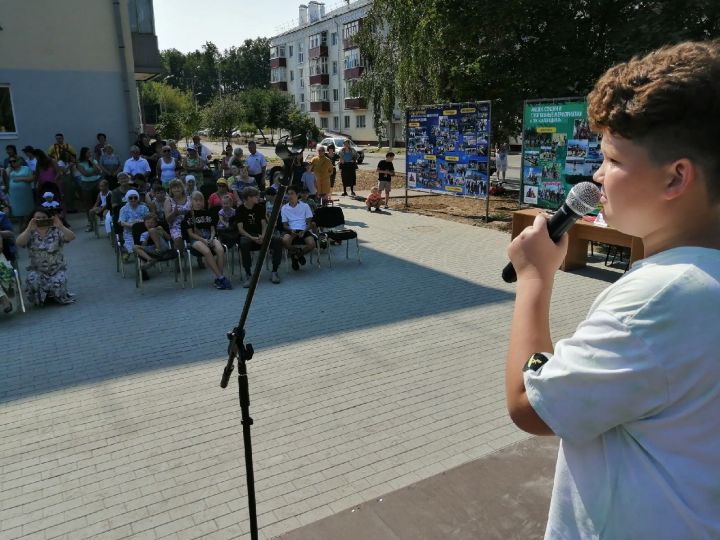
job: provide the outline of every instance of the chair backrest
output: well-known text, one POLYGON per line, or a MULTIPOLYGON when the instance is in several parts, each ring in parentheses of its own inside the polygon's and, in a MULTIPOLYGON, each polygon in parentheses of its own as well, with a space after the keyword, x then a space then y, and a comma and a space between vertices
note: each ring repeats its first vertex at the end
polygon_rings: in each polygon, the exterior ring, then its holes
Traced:
POLYGON ((335 206, 321 206, 315 211, 314 218, 315 223, 320 227, 327 228, 332 228, 345 225, 345 220, 342 208, 335 206))
POLYGON ((147 229, 144 222, 137 222, 132 225, 132 232, 133 242, 136 246, 140 244, 140 237, 143 233, 147 231, 147 229))

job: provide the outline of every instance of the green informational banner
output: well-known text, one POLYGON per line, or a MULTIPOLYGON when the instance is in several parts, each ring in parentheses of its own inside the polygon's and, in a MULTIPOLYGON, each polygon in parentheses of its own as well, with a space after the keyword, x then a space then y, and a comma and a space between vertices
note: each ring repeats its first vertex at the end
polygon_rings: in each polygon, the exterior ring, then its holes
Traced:
POLYGON ((600 166, 603 159, 600 150, 600 137, 590 130, 587 115, 587 104, 585 98, 560 98, 546 100, 526 101, 524 106, 523 127, 523 140, 520 199, 522 203, 550 209, 557 209, 563 202, 572 186, 580 182, 592 180, 592 176, 600 166))

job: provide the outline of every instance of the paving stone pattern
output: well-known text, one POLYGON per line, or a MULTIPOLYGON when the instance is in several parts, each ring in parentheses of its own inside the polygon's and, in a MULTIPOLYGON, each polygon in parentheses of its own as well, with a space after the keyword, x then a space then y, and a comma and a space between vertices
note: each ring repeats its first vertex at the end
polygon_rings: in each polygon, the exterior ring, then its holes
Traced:
MULTIPOLYGON (((349 225, 359 229, 363 264, 344 259, 344 247, 337 248, 334 268, 303 268, 300 272, 282 271, 282 284, 273 286, 264 272, 249 319, 247 334, 257 355, 248 363, 260 538, 270 538, 503 448, 527 437, 511 425, 504 408, 503 365, 514 290, 500 280, 500 271, 506 261, 507 234, 412 214, 372 215, 354 201, 342 201, 349 225)), ((66 247, 71 290, 79 295, 76 305, 52 306, 0 318, 0 482, 0 535, 3 539, 248 538, 246 486, 236 377, 226 391, 218 388, 226 350, 225 334, 238 320, 246 293, 236 275, 234 291, 212 289, 209 271, 198 271, 195 289, 180 289, 169 270, 153 276, 142 291, 135 288, 131 264, 124 280, 117 272, 109 242, 79 231, 79 239, 66 247)), ((582 274, 559 274, 552 316, 555 338, 571 333, 611 274, 592 268, 582 274)), ((76 216, 71 223, 82 232, 82 219, 76 216)))

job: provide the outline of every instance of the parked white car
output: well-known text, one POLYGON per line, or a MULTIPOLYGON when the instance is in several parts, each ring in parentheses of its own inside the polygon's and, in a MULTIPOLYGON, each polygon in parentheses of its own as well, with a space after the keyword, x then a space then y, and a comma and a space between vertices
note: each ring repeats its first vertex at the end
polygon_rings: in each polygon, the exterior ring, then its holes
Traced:
MULTIPOLYGON (((326 146, 330 144, 334 144, 337 152, 343 147, 345 140, 348 140, 347 137, 329 137, 322 140, 319 144, 326 146)), ((351 148, 357 152, 358 156, 358 164, 361 164, 364 160, 364 150, 359 147, 350 140, 351 148)))

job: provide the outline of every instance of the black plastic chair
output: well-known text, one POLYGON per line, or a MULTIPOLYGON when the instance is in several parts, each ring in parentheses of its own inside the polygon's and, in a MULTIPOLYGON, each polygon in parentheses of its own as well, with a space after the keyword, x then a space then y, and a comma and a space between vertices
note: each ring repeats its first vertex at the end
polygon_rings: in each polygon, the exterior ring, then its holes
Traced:
MULTIPOLYGON (((175 252, 175 265, 174 273, 176 283, 179 280, 184 289, 184 284, 182 264, 182 259, 180 250, 171 250, 175 252)), ((132 225, 133 245, 141 245, 140 236, 148 230, 143 222, 139 222, 132 225)), ((142 288, 143 284, 142 269, 141 267, 142 261, 136 254, 135 259, 136 266, 135 270, 136 278, 136 288, 142 288)), ((165 223, 160 225, 167 231, 167 227, 165 223)))
MULTIPOLYGON (((339 206, 321 206, 315 211, 314 220, 319 229, 320 233, 319 243, 326 242, 328 239, 337 242, 346 242, 346 259, 349 259, 349 241, 355 238, 357 253, 357 257, 358 263, 361 263, 358 235, 356 231, 345 227, 344 213, 339 206), (324 239, 322 235, 326 235, 324 239)), ((329 244, 326 249, 330 265, 332 268, 332 256, 329 244)))

